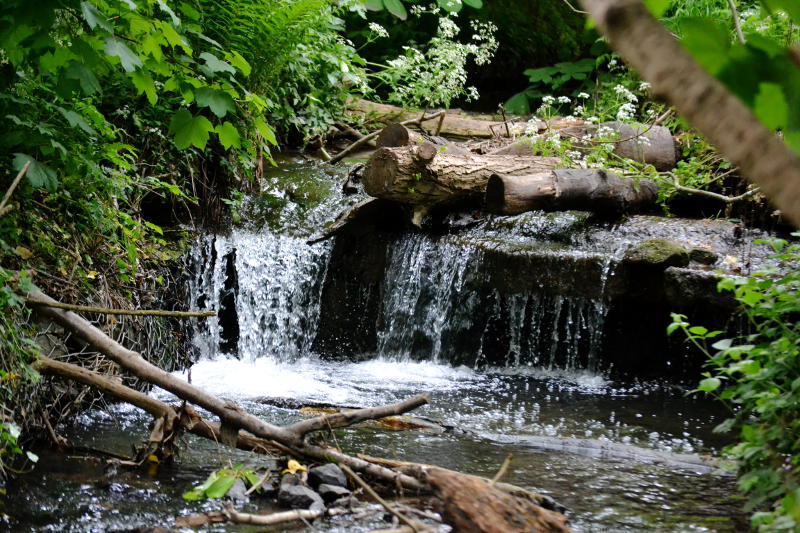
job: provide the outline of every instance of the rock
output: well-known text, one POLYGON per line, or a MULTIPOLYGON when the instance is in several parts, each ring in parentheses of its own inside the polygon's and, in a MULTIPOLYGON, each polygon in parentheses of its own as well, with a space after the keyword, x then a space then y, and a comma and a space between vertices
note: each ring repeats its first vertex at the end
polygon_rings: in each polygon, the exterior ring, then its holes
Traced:
POLYGON ((702 248, 692 248, 689 254, 691 261, 694 261, 704 265, 713 265, 719 260, 719 255, 715 252, 711 250, 702 248))
POLYGON ((320 495, 308 487, 301 485, 297 485, 283 484, 278 492, 278 505, 292 509, 324 509, 324 502, 320 495))
POLYGON ((298 474, 284 474, 281 478, 280 483, 280 487, 298 485, 302 484, 302 480, 298 474))
POLYGON ((320 484, 317 490, 319 494, 326 503, 330 503, 350 495, 351 491, 346 488, 336 485, 320 484))
POLYGON ((683 267, 689 264, 689 254, 685 247, 679 243, 666 239, 655 238, 644 241, 627 250, 624 257, 624 261, 631 264, 643 265, 657 267, 664 269, 671 266, 683 267))
POLYGON ((236 479, 234 483, 225 495, 230 499, 236 501, 248 501, 249 499, 246 493, 247 489, 242 479, 236 479))
POLYGON ((345 474, 338 466, 332 463, 327 463, 327 464, 309 469, 308 475, 309 482, 312 487, 317 487, 322 484, 333 485, 333 486, 346 487, 347 481, 345 474))

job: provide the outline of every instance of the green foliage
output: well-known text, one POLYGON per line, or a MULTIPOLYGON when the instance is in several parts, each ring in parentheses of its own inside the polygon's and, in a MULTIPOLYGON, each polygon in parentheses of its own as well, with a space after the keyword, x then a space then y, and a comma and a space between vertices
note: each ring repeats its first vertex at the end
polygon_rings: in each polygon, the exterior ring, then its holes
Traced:
MULTIPOLYGON (((405 7, 402 0, 361 0, 365 8, 371 11, 378 11, 385 9, 394 16, 401 20, 405 21, 408 16, 408 12, 405 7)), ((449 13, 456 13, 460 12, 464 5, 477 9, 483 8, 483 0, 436 0, 436 5, 443 10, 449 13)), ((413 0, 406 0, 407 3, 421 4, 420 3, 413 0)))
POLYGON ((727 88, 752 110, 756 117, 768 127, 783 132, 784 140, 794 150, 800 154, 800 71, 791 45, 799 40, 794 27, 800 20, 798 2, 779 0, 763 1, 763 8, 749 7, 740 15, 745 42, 739 42, 729 29, 731 16, 725 2, 710 4, 703 15, 677 10, 667 18, 667 22, 681 36, 683 45, 703 67, 725 84, 727 88))
POLYGON ((726 450, 737 460, 740 489, 750 496, 749 507, 756 510, 752 517, 753 526, 763 532, 797 531, 800 526, 800 424, 800 321, 800 245, 777 239, 770 242, 776 252, 782 275, 772 268, 743 278, 725 278, 719 282, 719 289, 732 292, 739 304, 750 331, 741 337, 731 337, 716 341, 709 350, 706 341, 721 334, 698 326, 689 326, 684 315, 674 315, 668 333, 681 329, 690 341, 709 355, 709 367, 698 387, 699 391, 712 394, 731 407, 733 415, 718 427, 717 431, 734 431, 739 441, 726 450))
POLYGON ((251 487, 259 482, 259 478, 253 471, 249 470, 243 469, 243 465, 239 464, 232 468, 226 469, 222 469, 212 472, 204 482, 191 490, 184 493, 183 498, 188 501, 197 501, 207 499, 216 499, 224 497, 235 483, 237 479, 241 479, 246 485, 251 487))

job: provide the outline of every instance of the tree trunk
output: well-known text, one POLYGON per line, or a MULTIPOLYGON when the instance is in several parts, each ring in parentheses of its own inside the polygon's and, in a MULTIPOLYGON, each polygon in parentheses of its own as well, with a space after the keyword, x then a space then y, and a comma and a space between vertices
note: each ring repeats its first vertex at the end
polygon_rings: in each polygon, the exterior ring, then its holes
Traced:
POLYGON ((454 203, 465 200, 478 200, 483 197, 489 177, 495 173, 511 175, 525 175, 554 169, 559 163, 559 159, 547 157, 520 157, 476 155, 453 155, 442 153, 430 142, 421 145, 396 148, 379 148, 367 163, 362 180, 367 193, 375 197, 388 199, 414 206, 431 206, 444 203, 454 203))
POLYGON ((553 171, 522 176, 494 174, 489 179, 486 190, 486 209, 495 214, 512 215, 536 209, 551 210, 565 210, 574 209, 591 211, 609 215, 616 215, 637 210, 654 204, 657 198, 658 188, 652 180, 643 179, 638 182, 601 170, 593 169, 559 169, 553 171))
POLYGON ((676 39, 650 13, 647 7, 638 0, 581 0, 582 4, 595 20, 600 31, 609 38, 611 44, 631 66, 635 68, 642 78, 651 83, 653 94, 664 98, 742 171, 743 175, 751 179, 794 225, 800 225, 800 157, 789 148, 771 131, 764 126, 741 101, 693 60, 676 39))
POLYGON ((468 149, 442 137, 435 136, 419 133, 399 123, 392 123, 383 128, 376 139, 376 145, 379 147, 397 147, 419 145, 429 142, 438 148, 449 154, 467 155, 472 153, 468 149))

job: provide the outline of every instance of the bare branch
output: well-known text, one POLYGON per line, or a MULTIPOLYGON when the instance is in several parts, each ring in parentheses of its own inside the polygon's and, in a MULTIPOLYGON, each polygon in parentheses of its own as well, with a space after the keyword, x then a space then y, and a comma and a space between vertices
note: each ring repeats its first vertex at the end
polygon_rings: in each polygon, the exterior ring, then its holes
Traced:
POLYGON ((25 174, 31 165, 31 161, 28 161, 20 170, 9 188, 6 192, 3 198, 0 202, 0 216, 2 216, 6 213, 12 209, 6 207, 6 204, 9 200, 14 191, 25 174))
POLYGON ((735 0, 728 0, 728 4, 731 14, 733 24, 737 38, 741 44, 745 44, 745 38, 742 32, 739 15, 738 11, 736 7, 735 0))
POLYGON ((89 313, 119 315, 150 316, 159 316, 180 318, 201 317, 208 317, 217 315, 214 311, 200 312, 170 311, 168 310, 137 310, 115 309, 87 306, 68 304, 52 301, 39 300, 34 298, 24 297, 26 302, 33 305, 47 306, 62 309, 89 313))

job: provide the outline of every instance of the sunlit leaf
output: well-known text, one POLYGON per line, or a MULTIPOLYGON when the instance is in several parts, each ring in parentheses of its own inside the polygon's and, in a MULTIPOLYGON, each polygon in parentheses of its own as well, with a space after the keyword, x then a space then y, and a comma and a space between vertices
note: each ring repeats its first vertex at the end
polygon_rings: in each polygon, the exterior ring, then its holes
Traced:
POLYGON ((236 69, 228 63, 216 57, 215 55, 208 52, 202 52, 199 57, 205 62, 205 70, 212 76, 218 72, 227 72, 231 74, 236 74, 236 69))
POLYGON ((371 11, 379 11, 383 9, 384 5, 383 0, 362 0, 366 8, 371 11))
POLYGON ((107 55, 117 57, 119 58, 123 69, 127 72, 132 72, 143 65, 142 60, 121 41, 115 38, 106 38, 105 43, 104 50, 107 55))
POLYGON ((239 133, 235 126, 226 120, 225 122, 216 126, 215 130, 218 135, 220 142, 226 150, 232 147, 239 148, 241 147, 241 141, 239 133))
POLYGON ((278 143, 273 130, 266 122, 262 117, 259 116, 254 118, 253 123, 260 135, 268 142, 273 145, 277 145, 278 143))
POLYGON ((480 9, 484 6, 482 0, 463 0, 463 3, 468 6, 472 7, 476 9, 480 9))
POLYGON ((721 379, 714 377, 710 377, 700 381, 698 388, 698 390, 705 392, 712 392, 716 390, 720 387, 721 383, 721 379))
POLYGON ((683 35, 682 44, 697 61, 712 75, 716 74, 724 67, 728 60, 728 54, 731 45, 728 30, 723 24, 704 18, 688 18, 681 21, 680 28, 683 35))
POLYGON ((401 20, 407 20, 407 12, 401 1, 402 0, 383 0, 383 4, 390 13, 401 20))
POLYGON ((661 17, 669 6, 672 0, 645 0, 646 5, 652 14, 655 18, 661 17))
POLYGON ((114 29, 105 16, 100 12, 90 3, 84 0, 81 4, 81 11, 85 20, 91 29, 98 27, 98 26, 109 33, 114 33, 114 29))
POLYGON ((155 86, 152 78, 149 72, 144 69, 138 69, 130 75, 132 81, 137 90, 137 94, 141 95, 142 93, 146 94, 147 99, 150 104, 153 105, 157 102, 158 98, 155 86))
POLYGON ((235 482, 237 478, 235 475, 226 474, 228 475, 223 475, 212 484, 209 488, 205 490, 205 493, 208 498, 221 498, 228 492, 235 482))

